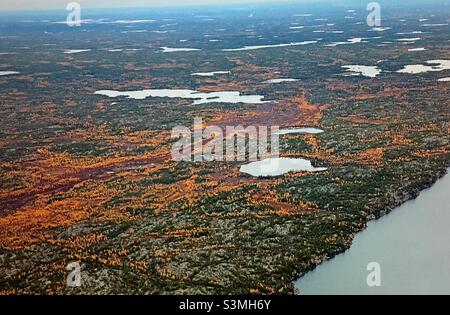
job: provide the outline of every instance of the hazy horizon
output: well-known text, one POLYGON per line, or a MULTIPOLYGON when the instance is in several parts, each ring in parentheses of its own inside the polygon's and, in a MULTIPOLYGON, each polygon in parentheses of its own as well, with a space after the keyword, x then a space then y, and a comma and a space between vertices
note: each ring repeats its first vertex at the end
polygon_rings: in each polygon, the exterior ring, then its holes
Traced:
MULTIPOLYGON (((80 3, 81 7, 87 9, 110 8, 122 8, 145 7, 165 7, 214 5, 243 4, 241 5, 250 4, 288 3, 306 3, 329 2, 332 0, 192 0, 188 2, 181 0, 172 0, 168 2, 157 0, 132 0, 128 1, 118 0, 78 0, 74 1, 68 0, 64 1, 58 0, 45 0, 41 1, 35 0, 18 0, 14 2, 0 3, 0 11, 19 11, 42 10, 65 10, 68 3, 73 2, 80 3)), ((338 0, 337 2, 342 2, 338 0)))
MULTIPOLYGON (((370 2, 369 0, 191 0, 187 2, 184 0, 173 0, 166 2, 159 0, 131 0, 127 1, 119 0, 75 0, 77 1, 67 0, 63 1, 59 0, 17 0, 14 2, 8 2, 0 3, 0 12, 30 11, 55 10, 66 10, 67 3, 76 2, 80 4, 82 8, 89 9, 112 9, 116 8, 163 7, 207 6, 224 5, 250 5, 275 4, 319 4, 330 3, 342 5, 364 5, 370 2)), ((421 0, 405 0, 402 4, 408 3, 415 4, 425 2, 421 0)), ((383 0, 378 0, 382 5, 395 4, 395 1, 383 0)), ((430 4, 431 2, 448 3, 447 1, 430 0, 425 3, 430 4)))

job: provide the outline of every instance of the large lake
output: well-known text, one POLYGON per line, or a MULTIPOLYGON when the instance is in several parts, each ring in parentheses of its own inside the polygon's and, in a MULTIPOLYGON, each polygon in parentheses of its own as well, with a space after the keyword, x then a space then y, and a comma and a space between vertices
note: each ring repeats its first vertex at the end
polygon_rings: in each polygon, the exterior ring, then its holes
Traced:
POLYGON ((418 198, 404 204, 389 214, 378 220, 370 222, 366 230, 356 235, 354 242, 348 251, 326 262, 307 274, 296 282, 296 287, 300 289, 300 293, 305 295, 316 294, 450 294, 450 175, 448 174, 437 182, 433 187, 422 192, 418 198), (368 287, 366 280, 368 275, 367 266, 371 262, 380 263, 381 287, 368 287))

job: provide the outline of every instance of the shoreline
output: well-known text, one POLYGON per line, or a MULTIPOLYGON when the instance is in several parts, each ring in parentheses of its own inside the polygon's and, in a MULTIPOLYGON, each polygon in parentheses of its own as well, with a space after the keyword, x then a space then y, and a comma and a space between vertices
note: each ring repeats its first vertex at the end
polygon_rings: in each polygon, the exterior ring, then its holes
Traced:
POLYGON ((326 262, 331 260, 337 256, 346 252, 350 249, 357 234, 364 232, 367 228, 368 222, 375 221, 383 217, 388 215, 394 211, 399 207, 408 202, 414 200, 419 197, 421 193, 427 190, 432 188, 439 180, 450 174, 450 164, 446 168, 442 169, 438 169, 436 172, 436 176, 433 177, 431 181, 425 182, 418 188, 412 191, 397 192, 397 194, 403 195, 403 199, 397 199, 397 202, 391 204, 386 207, 386 211, 379 212, 377 216, 373 217, 369 216, 365 222, 363 229, 355 229, 351 237, 351 240, 346 247, 338 251, 334 251, 327 253, 319 263, 314 260, 310 260, 311 267, 304 271, 299 273, 299 275, 290 282, 294 287, 294 295, 301 295, 301 289, 295 286, 295 282, 296 282, 303 277, 308 273, 314 270, 321 265, 326 262))

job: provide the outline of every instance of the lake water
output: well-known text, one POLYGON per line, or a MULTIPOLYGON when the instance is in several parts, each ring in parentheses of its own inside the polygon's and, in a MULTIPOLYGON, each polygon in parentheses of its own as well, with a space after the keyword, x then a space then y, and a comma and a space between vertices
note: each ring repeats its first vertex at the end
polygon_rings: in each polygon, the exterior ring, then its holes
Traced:
POLYGON ((430 60, 426 62, 430 65, 415 64, 417 65, 405 65, 403 69, 396 71, 399 73, 417 74, 429 72, 438 72, 446 70, 450 70, 450 60, 430 60))
POLYGON ((379 75, 382 71, 376 66, 353 65, 352 65, 344 65, 346 66, 342 66, 342 68, 346 69, 354 75, 359 75, 367 77, 374 78, 379 75))
POLYGON ((348 251, 324 263, 294 283, 302 294, 308 295, 315 294, 450 294, 450 175, 446 175, 431 188, 422 192, 418 198, 402 205, 389 214, 376 221, 369 222, 368 227, 365 231, 357 234, 353 244, 348 251), (370 272, 366 266, 371 262, 376 262, 380 264, 381 270, 381 287, 368 287, 366 279, 370 272))
POLYGON ((408 49, 408 52, 417 52, 426 51, 427 49, 422 47, 420 48, 414 48, 408 49))
POLYGON ((0 76, 5 76, 19 74, 19 72, 13 71, 0 71, 0 76))
POLYGON ((175 48, 165 47, 161 47, 164 53, 182 52, 192 52, 199 51, 202 49, 192 48, 175 48))
POLYGON ((324 171, 328 168, 317 168, 313 166, 309 160, 298 158, 268 158, 263 160, 254 162, 241 166, 240 172, 248 174, 255 177, 273 177, 282 175, 291 172, 297 172, 301 171, 314 172, 324 171))
POLYGON ((349 45, 353 44, 366 43, 362 40, 364 40, 364 38, 351 38, 344 42, 334 42, 330 44, 324 45, 326 47, 335 47, 341 45, 349 45))
POLYGON ((142 100, 151 97, 157 97, 180 98, 193 100, 193 104, 222 103, 230 103, 259 104, 268 103, 272 101, 263 101, 264 97, 263 95, 243 95, 237 91, 225 91, 204 93, 192 90, 182 89, 148 89, 146 90, 126 91, 104 90, 96 91, 94 94, 107 96, 112 98, 124 96, 133 99, 142 100))
POLYGON ((212 72, 201 72, 193 73, 190 75, 194 76, 207 77, 212 77, 216 75, 223 75, 230 74, 230 71, 214 71, 212 72))
POLYGON ((222 51, 227 52, 246 51, 251 50, 255 50, 271 48, 283 47, 296 46, 301 46, 305 45, 314 44, 318 42, 314 40, 314 41, 293 42, 291 43, 285 44, 265 45, 249 46, 245 46, 241 48, 226 49, 222 49, 222 51))
POLYGON ((418 37, 414 38, 405 38, 397 39, 397 41, 404 42, 414 42, 422 39, 418 37))
POLYGON ((65 54, 74 54, 86 52, 90 52, 92 50, 90 49, 69 49, 64 51, 65 54))
POLYGON ((296 79, 286 78, 281 78, 279 79, 272 79, 265 82, 268 83, 277 84, 281 83, 290 82, 296 82, 300 80, 296 79))
POLYGON ((316 128, 310 127, 306 127, 304 128, 295 128, 283 129, 279 130, 278 135, 297 134, 319 134, 324 132, 323 130, 316 128))

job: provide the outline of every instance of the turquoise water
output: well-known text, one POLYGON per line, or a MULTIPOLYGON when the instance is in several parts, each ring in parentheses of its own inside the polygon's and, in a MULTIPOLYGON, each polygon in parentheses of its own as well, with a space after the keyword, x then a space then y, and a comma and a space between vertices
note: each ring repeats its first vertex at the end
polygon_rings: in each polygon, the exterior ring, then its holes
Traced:
POLYGON ((378 220, 370 222, 366 230, 356 235, 354 242, 348 251, 324 263, 314 270, 308 273, 295 283, 301 294, 309 295, 314 294, 450 294, 450 175, 448 174, 437 182, 433 187, 422 192, 418 198, 404 204, 389 214, 378 220), (373 261, 380 265, 380 286, 369 287, 366 280, 371 271, 367 271, 367 265, 373 261))

